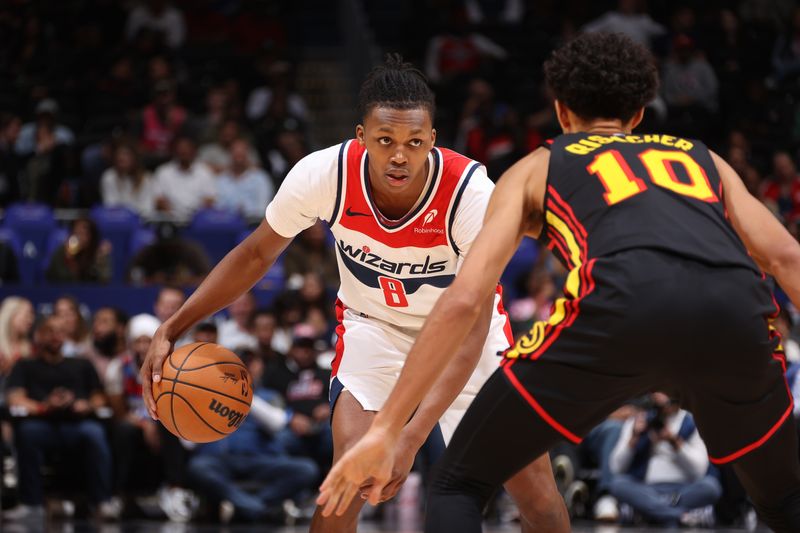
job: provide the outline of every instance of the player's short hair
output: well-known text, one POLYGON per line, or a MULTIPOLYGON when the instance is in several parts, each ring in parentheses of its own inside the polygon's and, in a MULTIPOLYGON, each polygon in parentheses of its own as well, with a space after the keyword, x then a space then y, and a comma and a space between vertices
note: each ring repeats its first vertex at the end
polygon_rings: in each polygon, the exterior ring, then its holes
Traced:
POLYGON ((623 34, 615 33, 596 32, 583 34, 553 52, 544 65, 545 78, 557 99, 580 117, 587 120, 598 118, 629 120, 655 97, 659 83, 658 74, 652 54, 644 47, 623 34))
POLYGON ((387 54, 384 63, 372 69, 360 87, 358 102, 358 110, 362 119, 376 107, 386 107, 396 109, 415 109, 420 107, 424 108, 429 112, 432 120, 435 113, 435 96, 422 72, 410 63, 404 61, 400 54, 387 54))

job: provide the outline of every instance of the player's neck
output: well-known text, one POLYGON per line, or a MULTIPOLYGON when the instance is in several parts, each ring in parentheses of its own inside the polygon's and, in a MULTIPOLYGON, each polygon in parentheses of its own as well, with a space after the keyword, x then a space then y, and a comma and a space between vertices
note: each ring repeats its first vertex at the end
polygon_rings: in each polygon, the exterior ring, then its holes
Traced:
POLYGON ((628 124, 624 124, 621 120, 597 120, 587 123, 578 125, 577 131, 594 134, 605 135, 611 135, 621 133, 630 134, 631 130, 628 124))
POLYGON ((377 183, 370 178, 375 205, 383 216, 391 220, 399 220, 409 213, 416 205, 425 188, 428 181, 429 167, 429 161, 423 168, 422 176, 416 176, 407 189, 401 190, 392 190, 383 183, 377 183))

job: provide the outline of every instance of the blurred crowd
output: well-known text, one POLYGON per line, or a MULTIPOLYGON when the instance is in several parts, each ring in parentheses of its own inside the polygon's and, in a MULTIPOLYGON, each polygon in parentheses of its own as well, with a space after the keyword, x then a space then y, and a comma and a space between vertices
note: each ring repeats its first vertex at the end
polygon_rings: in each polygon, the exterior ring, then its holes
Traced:
MULTIPOLYGON (((144 412, 137 372, 157 326, 173 314, 222 253, 186 239, 182 229, 207 211, 236 214, 252 227, 294 163, 314 149, 311 114, 294 81, 299 58, 291 53, 288 17, 303 2, 66 0, 61 2, 17 0, 0 5, 0 177, 0 208, 32 201, 80 214, 58 222, 62 233, 41 264, 41 279, 60 293, 47 303, 9 296, 0 303, 0 384, 2 411, 2 504, 8 521, 90 513, 108 520, 138 516, 188 520, 282 521, 307 518, 315 488, 330 466, 332 448, 327 393, 336 339, 332 309, 339 278, 330 235, 321 223, 302 233, 282 255, 274 297, 265 307, 250 293, 195 327, 177 343, 216 342, 236 352, 251 371, 257 389, 251 414, 236 434, 216 444, 196 445, 174 437, 144 412), (108 283, 112 280, 161 286, 150 313, 129 315, 122 301, 91 308, 71 295, 68 283, 108 283), (122 275, 117 264, 119 245, 105 238, 96 205, 131 210, 146 233, 135 234, 138 247, 126 244, 122 275)), ((797 237, 800 210, 800 9, 790 0, 742 0, 738 2, 451 0, 409 0, 363 5, 380 47, 399 51, 422 68, 436 89, 438 142, 484 162, 494 180, 515 160, 559 132, 550 97, 542 82, 541 65, 551 50, 579 31, 622 31, 653 50, 662 73, 662 92, 648 107, 642 129, 700 138, 732 164, 750 189, 797 237), (413 41, 398 20, 416 20, 413 41)), ((625 523, 652 523, 670 526, 753 525, 753 512, 730 469, 711 466, 690 414, 680 408, 679 400, 656 393, 620 409, 576 447, 563 444, 551 452, 556 479, 573 517, 625 523)), ((566 274, 547 251, 526 239, 503 276, 505 304, 516 336, 548 317, 566 274)), ((773 324, 783 335, 790 387, 800 395, 797 312, 775 286, 782 311, 773 324)), ((0 242, 0 279, 5 284, 20 279, 18 249, 0 242)), ((489 509, 494 520, 513 520, 517 512, 504 494, 489 509)))

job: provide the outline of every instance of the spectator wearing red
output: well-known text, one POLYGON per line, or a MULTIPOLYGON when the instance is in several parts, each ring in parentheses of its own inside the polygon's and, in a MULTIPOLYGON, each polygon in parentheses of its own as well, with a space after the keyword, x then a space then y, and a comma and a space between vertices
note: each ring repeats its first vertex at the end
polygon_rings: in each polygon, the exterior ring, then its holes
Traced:
POLYGON ((140 148, 142 153, 153 162, 161 162, 169 158, 171 145, 186 123, 187 117, 187 110, 177 102, 174 81, 163 80, 156 83, 153 88, 153 96, 150 103, 142 110, 138 124, 140 148))

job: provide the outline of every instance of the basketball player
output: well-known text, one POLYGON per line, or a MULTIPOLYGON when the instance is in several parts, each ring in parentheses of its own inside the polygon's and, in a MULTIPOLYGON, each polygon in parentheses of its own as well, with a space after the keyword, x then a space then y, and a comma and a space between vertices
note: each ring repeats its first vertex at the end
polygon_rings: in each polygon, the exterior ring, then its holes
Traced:
POLYGON ((642 118, 644 105, 656 95, 658 80, 651 54, 622 35, 595 33, 581 36, 554 53, 545 66, 546 78, 556 97, 555 109, 564 134, 514 165, 498 182, 482 229, 455 281, 438 300, 407 359, 397 385, 364 438, 335 465, 322 487, 318 501, 326 514, 343 510, 364 479, 373 479, 369 499, 376 501, 391 472, 392 452, 404 422, 428 392, 432 378, 445 368, 480 314, 478 303, 489 295, 523 235, 539 237, 569 269, 564 297, 555 303, 552 318, 537 324, 506 353, 503 364, 487 382, 467 411, 440 463, 427 506, 426 532, 480 532, 481 510, 494 489, 561 438, 575 443, 625 400, 655 389, 671 391, 692 412, 713 464, 732 464, 763 520, 776 531, 800 531, 800 468, 797 438, 791 416, 793 403, 784 376, 785 362, 778 336, 767 318, 778 310, 760 268, 773 275, 795 304, 800 304, 800 246, 749 192, 729 165, 698 141, 666 135, 632 135, 642 118))
MULTIPOLYGON (((331 398, 335 461, 362 436, 394 385, 411 345, 437 298, 451 282, 481 226, 493 186, 481 165, 454 152, 434 147, 434 97, 420 73, 396 56, 370 74, 360 90, 359 103, 363 123, 356 128, 356 139, 311 154, 294 166, 266 211, 266 220, 213 270, 183 307, 158 330, 142 370, 144 394, 151 416, 156 416, 150 381, 159 381, 162 362, 174 341, 194 323, 230 303, 259 280, 294 236, 320 219, 327 221, 335 237, 341 282, 336 310, 338 320, 336 354, 332 367, 331 398)), ((407 424, 398 451, 394 480, 378 499, 385 500, 396 493, 411 468, 415 454, 432 432, 444 446, 477 391, 498 365, 498 355, 511 344, 509 323, 501 304, 498 285, 481 303, 480 316, 449 368, 407 424)), ((568 531, 569 525, 565 505, 557 491, 547 456, 543 454, 506 485, 522 511, 525 530, 568 531)), ((355 530, 363 500, 357 499, 341 515, 324 517, 317 511, 310 530, 341 533, 355 530)))

